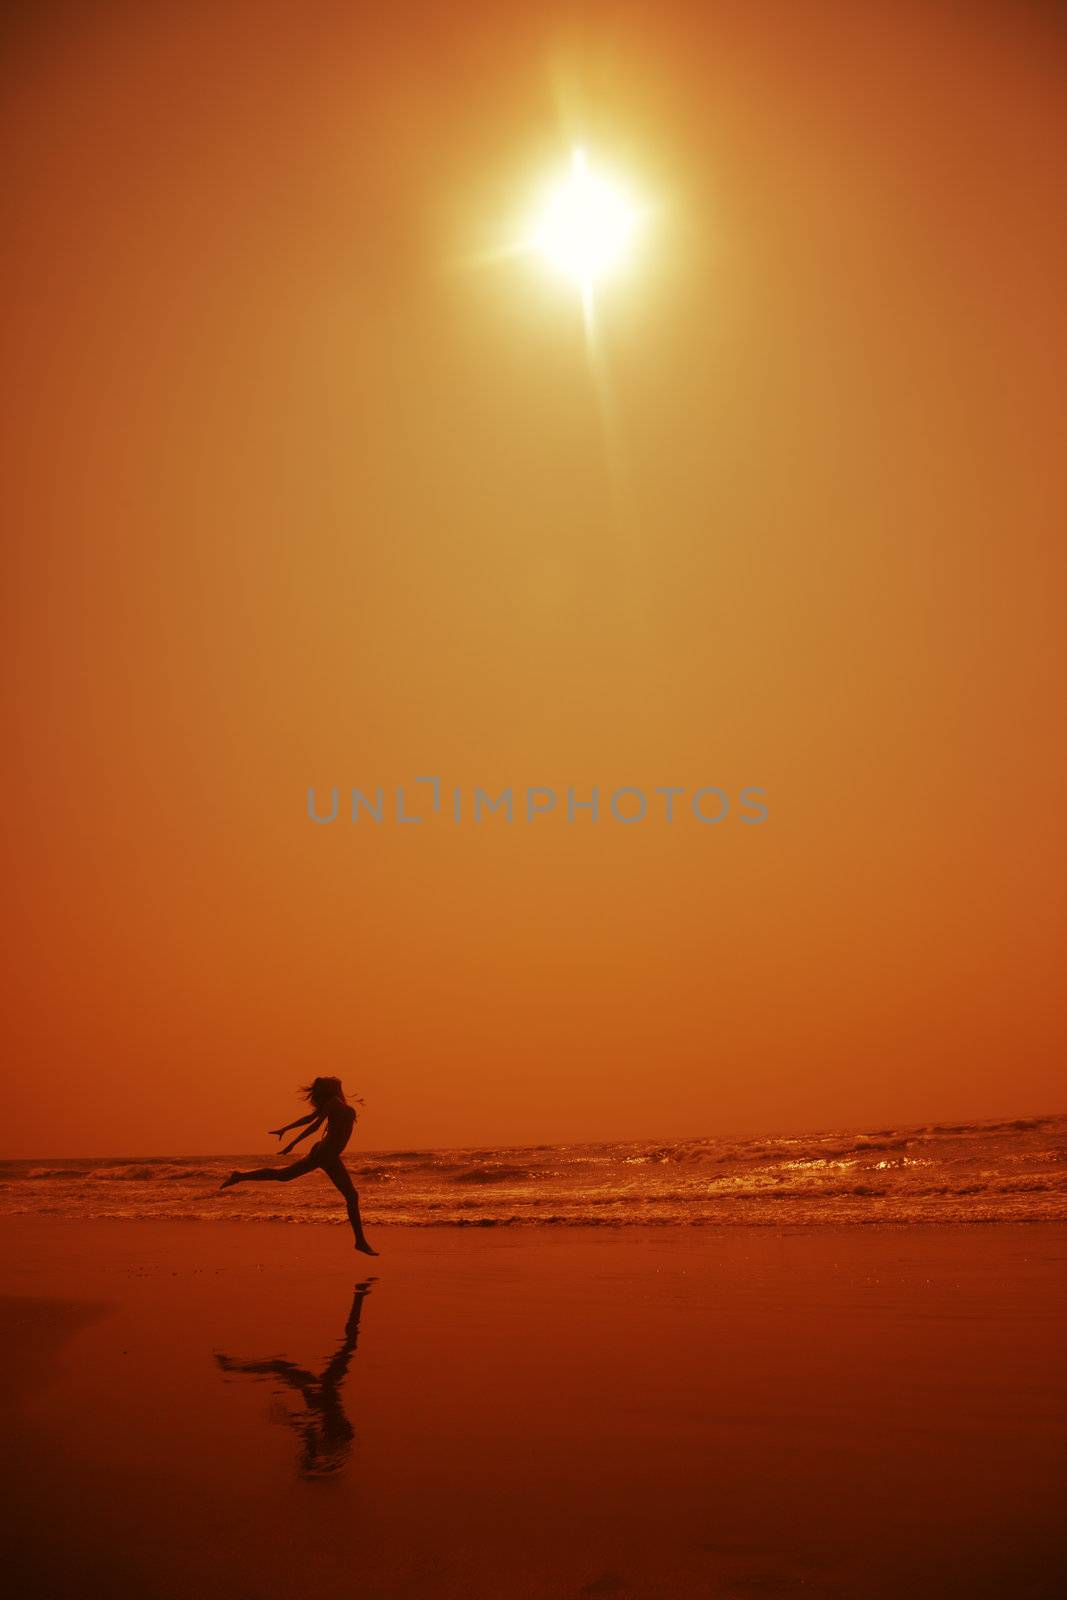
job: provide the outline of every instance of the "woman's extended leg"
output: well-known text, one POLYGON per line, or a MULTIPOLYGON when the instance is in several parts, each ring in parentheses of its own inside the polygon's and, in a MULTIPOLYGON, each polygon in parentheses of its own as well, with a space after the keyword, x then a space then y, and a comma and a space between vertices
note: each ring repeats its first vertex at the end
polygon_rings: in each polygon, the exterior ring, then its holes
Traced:
POLYGON ((338 1156, 332 1159, 328 1158, 321 1163, 323 1170, 345 1198, 349 1220, 355 1237, 355 1249, 372 1256, 379 1254, 369 1244, 364 1233, 360 1214, 358 1193, 353 1184, 350 1175, 341 1158, 338 1156))
POLYGON ((264 1168, 247 1171, 233 1171, 219 1188, 225 1189, 244 1181, 273 1181, 286 1182, 303 1175, 318 1166, 318 1161, 309 1154, 291 1165, 281 1168, 264 1168))

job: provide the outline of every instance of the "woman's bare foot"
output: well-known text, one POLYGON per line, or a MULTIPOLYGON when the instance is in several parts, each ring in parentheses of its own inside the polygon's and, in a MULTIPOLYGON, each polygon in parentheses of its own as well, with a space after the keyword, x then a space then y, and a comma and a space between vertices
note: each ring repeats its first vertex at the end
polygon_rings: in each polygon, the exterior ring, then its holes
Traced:
POLYGON ((237 1171, 233 1171, 225 1181, 220 1186, 220 1190, 224 1190, 239 1183, 240 1179, 240 1175, 237 1171))
POLYGON ((360 1252, 372 1256, 378 1256, 379 1252, 373 1249, 365 1238, 355 1240, 355 1249, 360 1252))

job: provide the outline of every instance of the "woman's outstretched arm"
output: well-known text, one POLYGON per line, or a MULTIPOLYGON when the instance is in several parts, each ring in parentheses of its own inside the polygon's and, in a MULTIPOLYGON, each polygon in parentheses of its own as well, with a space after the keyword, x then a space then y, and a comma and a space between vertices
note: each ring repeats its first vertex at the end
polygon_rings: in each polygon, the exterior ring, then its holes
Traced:
MULTIPOLYGON (((324 1112, 313 1115, 309 1125, 283 1148, 282 1153, 288 1153, 307 1137, 318 1129, 327 1120, 324 1112)), ((310 1119, 302 1119, 306 1122, 310 1119)))
POLYGON ((298 1127, 314 1122, 320 1115, 318 1112, 313 1111, 305 1117, 296 1120, 278 1129, 268 1130, 273 1135, 279 1138, 292 1129, 298 1127))

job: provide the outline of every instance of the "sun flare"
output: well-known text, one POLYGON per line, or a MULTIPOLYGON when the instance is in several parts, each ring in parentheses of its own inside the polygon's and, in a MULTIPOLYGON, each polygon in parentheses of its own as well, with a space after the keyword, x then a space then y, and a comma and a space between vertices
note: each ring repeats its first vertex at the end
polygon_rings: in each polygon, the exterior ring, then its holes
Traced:
POLYGON ((633 236, 636 214, 623 193, 615 185, 590 171, 585 149, 574 149, 569 177, 551 195, 535 235, 535 245, 550 265, 573 280, 588 298, 595 283, 616 267, 628 252, 633 236))

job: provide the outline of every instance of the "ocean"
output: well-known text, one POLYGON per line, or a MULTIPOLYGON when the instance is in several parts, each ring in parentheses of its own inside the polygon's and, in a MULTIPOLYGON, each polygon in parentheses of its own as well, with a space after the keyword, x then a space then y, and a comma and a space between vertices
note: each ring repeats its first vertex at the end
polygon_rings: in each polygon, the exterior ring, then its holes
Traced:
MULTIPOLYGON (((1067 1115, 758 1138, 696 1138, 678 1141, 360 1152, 354 1142, 345 1153, 367 1223, 430 1227, 690 1225, 831 1225, 1067 1221, 1067 1115)), ((219 1184, 231 1170, 286 1162, 263 1152, 246 1156, 125 1157, 0 1161, 0 1215, 47 1215, 70 1218, 274 1221, 347 1225, 341 1197, 318 1171, 287 1184, 248 1184, 220 1193, 219 1184)))

